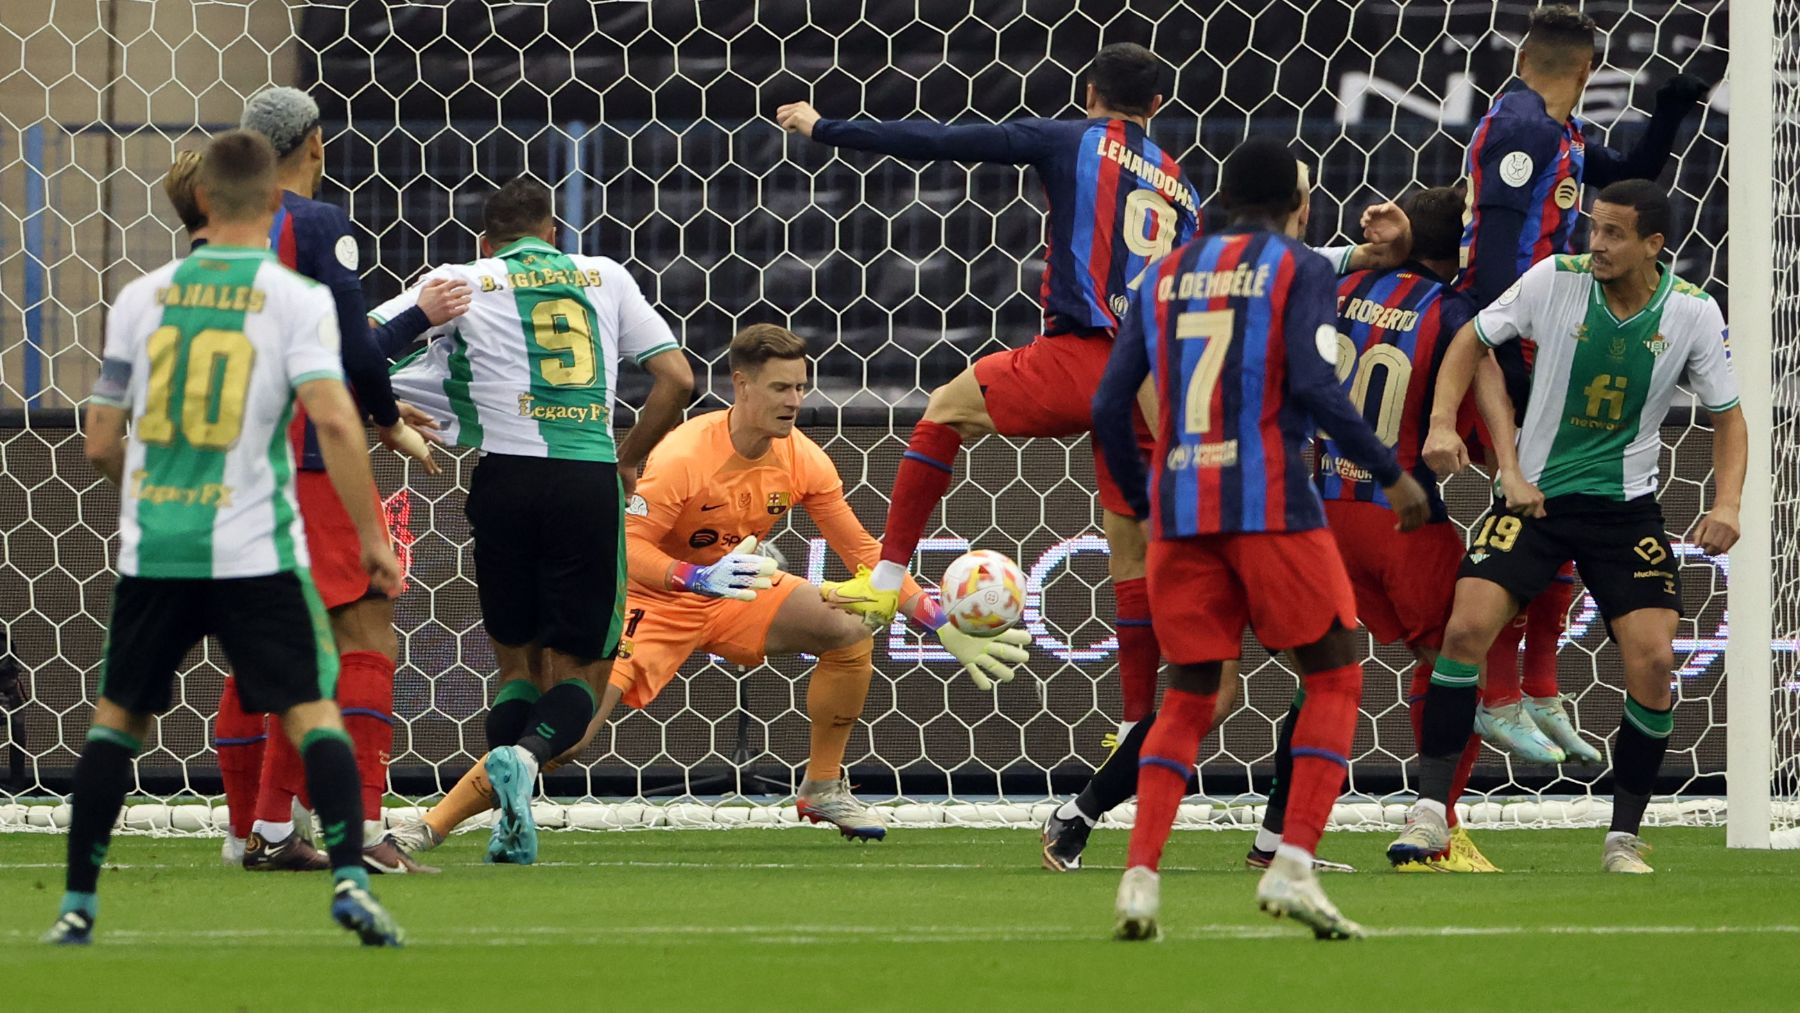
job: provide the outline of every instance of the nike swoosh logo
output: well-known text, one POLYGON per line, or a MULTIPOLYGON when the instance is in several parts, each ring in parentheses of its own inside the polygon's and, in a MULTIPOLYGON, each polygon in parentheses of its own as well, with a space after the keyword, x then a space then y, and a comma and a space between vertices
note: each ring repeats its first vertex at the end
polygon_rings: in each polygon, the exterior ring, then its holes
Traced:
POLYGON ((714 504, 712 505, 702 505, 699 509, 703 512, 714 510, 722 507, 726 504, 714 504))
POLYGON ((822 590, 822 597, 827 604, 860 604, 871 603, 875 600, 869 597, 853 596, 845 595, 836 585, 822 590))

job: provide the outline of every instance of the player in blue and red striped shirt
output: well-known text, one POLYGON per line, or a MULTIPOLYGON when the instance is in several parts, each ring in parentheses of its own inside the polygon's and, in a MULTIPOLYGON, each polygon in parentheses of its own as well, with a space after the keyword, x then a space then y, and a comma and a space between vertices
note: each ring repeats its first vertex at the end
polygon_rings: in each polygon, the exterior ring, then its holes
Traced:
MULTIPOLYGON (((1317 448, 1315 475, 1329 525, 1355 591, 1358 618, 1377 643, 1406 643, 1418 660, 1407 695, 1417 736, 1420 708, 1449 615, 1464 544, 1459 530, 1451 523, 1435 478, 1422 456, 1438 369, 1452 336, 1475 314, 1472 304, 1452 286, 1465 203, 1460 189, 1441 187, 1411 193, 1400 202, 1413 226, 1412 260, 1395 269, 1357 272, 1341 280, 1338 291, 1336 374, 1343 390, 1383 443, 1395 450, 1399 465, 1417 479, 1430 500, 1430 522, 1413 532, 1395 532, 1387 494, 1367 469, 1354 462, 1335 438, 1324 438, 1317 448)), ((1304 690, 1281 723, 1275 761, 1276 775, 1262 826, 1245 863, 1265 869, 1273 858, 1283 831, 1292 760, 1292 740, 1304 690)), ((1429 868, 1478 872, 1488 864, 1464 833, 1453 854, 1429 868)), ((1463 757, 1453 798, 1466 783, 1480 744, 1475 741, 1463 757)), ((1465 404, 1458 431, 1468 434, 1476 427, 1473 403, 1465 404)), ((1348 866, 1320 861, 1318 868, 1352 872, 1348 866)))
MULTIPOLYGON (((962 442, 991 432, 1009 436, 1070 436, 1091 432, 1091 400, 1105 366, 1129 283, 1150 261, 1192 238, 1199 229, 1199 198, 1173 157, 1149 138, 1146 126, 1163 101, 1162 64, 1143 46, 1115 43, 1100 50, 1087 74, 1085 120, 1023 119, 997 124, 947 126, 923 121, 876 122, 823 119, 805 102, 781 107, 780 124, 821 143, 915 159, 945 159, 1031 165, 1038 173, 1048 205, 1048 231, 1042 282, 1043 332, 1021 347, 986 355, 931 395, 923 418, 914 429, 896 478, 878 566, 837 587, 838 600, 856 606, 872 624, 890 622, 899 604, 897 594, 932 512, 948 489, 962 442)), ((1096 449, 1095 466, 1115 594, 1125 734, 1153 709, 1160 656, 1150 618, 1143 572, 1144 543, 1123 496, 1096 449)))
POLYGON ((1307 180, 1284 143, 1253 136, 1225 159, 1220 195, 1232 224, 1220 234, 1182 246, 1150 267, 1137 284, 1093 407, 1095 435, 1136 516, 1149 519, 1148 579, 1155 630, 1170 667, 1169 689, 1140 753, 1137 819, 1117 906, 1119 938, 1149 938, 1158 934, 1158 864, 1200 743, 1212 723, 1223 663, 1237 658, 1246 622, 1272 651, 1293 650, 1309 694, 1296 727, 1289 820, 1278 853, 1257 889, 1262 909, 1309 924, 1321 939, 1361 935, 1326 899, 1312 870, 1313 855, 1343 779, 1361 690, 1361 668, 1351 631, 1357 619, 1354 593, 1330 533, 1303 449, 1322 424, 1343 454, 1381 485, 1407 531, 1426 523, 1431 508, 1426 493, 1346 399, 1337 379, 1336 278, 1329 264, 1297 241, 1308 219, 1307 180), (1130 419, 1145 376, 1152 376, 1157 412, 1149 485, 1130 419))
MULTIPOLYGON (((270 230, 271 247, 285 265, 331 289, 336 304, 346 377, 362 410, 374 420, 381 443, 420 462, 432 474, 439 469, 419 428, 436 428, 428 417, 394 400, 383 344, 419 334, 436 322, 423 305, 411 316, 390 321, 380 333, 371 331, 358 273, 359 249, 343 209, 311 199, 322 177, 324 152, 317 104, 294 88, 270 88, 248 101, 241 125, 267 137, 276 150, 283 199, 270 230)), ((374 872, 428 871, 381 837, 381 807, 392 740, 392 694, 397 652, 391 600, 371 587, 359 563, 360 545, 349 517, 321 466, 316 441, 303 413, 297 411, 290 432, 296 459, 295 490, 306 532, 314 580, 330 619, 341 663, 336 695, 354 745, 362 781, 365 828, 365 864, 374 872)), ((302 871, 319 867, 324 858, 293 833, 292 799, 304 796, 304 775, 298 754, 280 735, 266 741, 253 803, 256 817, 241 860, 245 869, 302 871)), ((215 737, 221 749, 221 768, 238 766, 244 758, 225 754, 254 741, 255 716, 243 714, 232 684, 223 691, 215 737)))
MULTIPOLYGON (((1633 178, 1657 179, 1666 168, 1678 130, 1712 86, 1699 76, 1682 72, 1660 86, 1647 128, 1629 153, 1622 153, 1586 137, 1587 125, 1572 114, 1592 73, 1597 33, 1595 21, 1568 4, 1537 7, 1518 54, 1517 80, 1498 96, 1475 130, 1464 159, 1470 187, 1470 213, 1463 233, 1460 287, 1479 308, 1488 305, 1537 262, 1551 255, 1571 252, 1570 237, 1580 212, 1580 189, 1633 178)), ((1530 762, 1599 761, 1599 753, 1576 732, 1557 693, 1556 650, 1574 592, 1572 565, 1503 630, 1490 652, 1478 726, 1491 744, 1530 762), (1519 646, 1523 636, 1525 647, 1521 681, 1519 646)), ((1516 341, 1494 351, 1520 421, 1530 392, 1532 341, 1516 341)))

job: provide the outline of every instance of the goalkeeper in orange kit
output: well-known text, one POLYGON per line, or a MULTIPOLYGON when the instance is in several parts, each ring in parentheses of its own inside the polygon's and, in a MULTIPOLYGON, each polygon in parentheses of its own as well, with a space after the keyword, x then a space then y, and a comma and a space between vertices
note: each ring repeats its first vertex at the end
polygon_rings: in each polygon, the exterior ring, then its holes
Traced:
MULTIPOLYGON (((841 479, 827 454, 794 425, 809 382, 805 340, 782 327, 760 323, 742 330, 729 345, 735 403, 730 409, 694 417, 667 435, 653 451, 625 513, 629 581, 623 642, 606 692, 583 742, 558 760, 565 762, 587 744, 619 702, 641 709, 650 703, 694 653, 704 650, 738 664, 757 665, 770 656, 805 652, 818 658, 806 693, 812 748, 796 806, 802 819, 835 825, 846 838, 882 839, 887 829, 880 813, 851 796, 840 766, 872 676, 872 640, 863 620, 834 606, 832 586, 821 588, 776 569, 775 561, 753 551, 794 506, 803 506, 836 554, 852 570, 878 560, 880 547, 845 502, 841 479)), ((1028 633, 1015 628, 992 638, 976 638, 947 625, 936 601, 909 579, 902 592, 903 612, 931 630, 983 690, 1012 678, 1015 666, 1027 660, 1028 633)), ((477 765, 420 822, 397 828, 389 837, 413 854, 434 847, 458 824, 494 806, 492 788, 477 765)), ((490 861, 527 863, 536 858, 490 844, 490 861)), ((506 692, 530 694, 530 682, 514 682, 506 692)))

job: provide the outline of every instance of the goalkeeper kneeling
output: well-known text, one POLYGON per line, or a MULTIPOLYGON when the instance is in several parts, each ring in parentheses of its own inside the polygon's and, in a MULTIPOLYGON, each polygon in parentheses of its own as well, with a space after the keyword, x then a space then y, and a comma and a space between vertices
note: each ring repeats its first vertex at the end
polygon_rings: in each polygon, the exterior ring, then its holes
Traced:
MULTIPOLYGON (((840 766, 872 678, 872 632, 855 613, 857 604, 777 569, 776 561, 755 549, 794 506, 803 506, 834 552, 853 570, 874 564, 881 550, 845 501, 841 479, 826 452, 794 426, 809 383, 805 340, 781 327, 759 323, 741 331, 729 346, 735 403, 729 409, 697 416, 672 431, 651 454, 625 513, 630 582, 623 615, 620 648, 607 690, 581 744, 545 766, 546 771, 569 761, 587 745, 619 702, 639 708, 649 705, 695 652, 706 651, 741 665, 759 665, 769 657, 803 652, 818 657, 806 691, 812 750, 796 804, 800 818, 835 825, 846 838, 880 840, 887 831, 881 813, 851 796, 840 766)), ((1014 667, 1027 660, 1028 633, 1015 629, 992 638, 972 638, 947 624, 936 602, 909 579, 902 592, 903 612, 931 630, 983 690, 1014 677, 1014 667)), ((437 846, 454 827, 496 804, 484 771, 478 764, 420 822, 396 828, 389 836, 404 850, 415 853, 437 846)), ((491 713, 528 706, 539 691, 528 679, 502 685, 491 713)), ((488 861, 529 864, 536 854, 514 853, 496 838, 489 846, 488 861)))

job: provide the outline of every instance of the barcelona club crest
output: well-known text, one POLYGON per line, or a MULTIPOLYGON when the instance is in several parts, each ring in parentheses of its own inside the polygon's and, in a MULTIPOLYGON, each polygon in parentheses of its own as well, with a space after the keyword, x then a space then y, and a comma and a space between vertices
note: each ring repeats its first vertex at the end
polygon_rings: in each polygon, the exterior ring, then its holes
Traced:
POLYGON ((770 493, 767 499, 766 510, 769 515, 780 516, 790 509, 791 503, 791 494, 787 492, 770 493))

